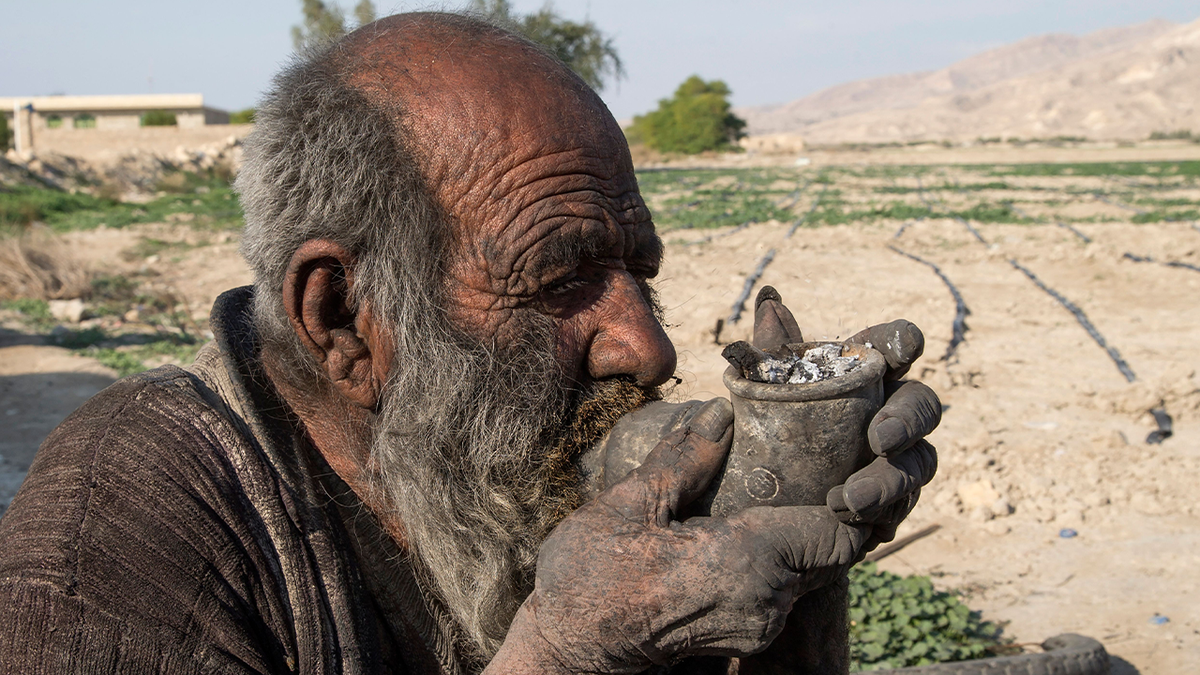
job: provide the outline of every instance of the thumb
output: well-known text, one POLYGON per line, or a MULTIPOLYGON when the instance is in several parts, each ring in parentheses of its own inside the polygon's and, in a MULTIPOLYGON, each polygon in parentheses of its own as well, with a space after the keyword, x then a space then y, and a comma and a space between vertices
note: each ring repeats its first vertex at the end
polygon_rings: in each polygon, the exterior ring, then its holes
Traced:
POLYGON ((679 510, 702 494, 721 467, 730 448, 733 434, 733 410, 730 401, 721 397, 704 403, 686 425, 664 437, 649 454, 641 466, 628 474, 625 479, 600 494, 597 499, 618 511, 625 519, 666 527, 679 510))
POLYGON ((764 286, 756 297, 755 306, 755 319, 752 342, 754 346, 765 351, 777 348, 785 344, 803 341, 801 330, 791 312, 782 302, 781 295, 771 286, 764 286))

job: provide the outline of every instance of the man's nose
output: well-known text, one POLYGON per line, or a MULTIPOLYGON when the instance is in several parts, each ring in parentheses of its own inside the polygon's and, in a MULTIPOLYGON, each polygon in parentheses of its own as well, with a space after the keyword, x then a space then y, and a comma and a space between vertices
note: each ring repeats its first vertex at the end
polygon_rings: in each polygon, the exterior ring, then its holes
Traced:
POLYGON ((589 375, 595 380, 618 375, 631 375, 641 386, 655 386, 665 383, 674 373, 676 365, 676 351, 634 279, 628 273, 619 273, 613 281, 612 289, 600 310, 600 324, 590 344, 587 363, 589 375))

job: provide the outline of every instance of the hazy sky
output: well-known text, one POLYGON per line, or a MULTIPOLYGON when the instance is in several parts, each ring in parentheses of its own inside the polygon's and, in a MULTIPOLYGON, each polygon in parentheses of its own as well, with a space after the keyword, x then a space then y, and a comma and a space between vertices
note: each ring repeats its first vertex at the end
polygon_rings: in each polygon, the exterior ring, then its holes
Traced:
MULTIPOLYGON (((976 52, 1038 34, 1060 32, 1077 34, 1159 18, 1185 24, 1200 17, 1196 0, 827 0, 823 2, 746 0, 556 0, 556 9, 570 19, 589 17, 613 36, 629 77, 602 94, 619 120, 650 109, 690 74, 726 80, 738 106, 788 101, 837 83, 865 77, 942 67, 976 52)), ((300 0, 204 0, 198 3, 166 0, 0 0, 0 95, 159 93, 200 92, 213 107, 233 110, 251 106, 291 51, 290 26, 300 21, 300 0)), ((439 7, 426 1, 376 0, 381 13, 439 7)), ((513 0, 518 11, 531 11, 541 6, 542 0, 513 0)), ((357 0, 342 0, 348 10, 357 0)))

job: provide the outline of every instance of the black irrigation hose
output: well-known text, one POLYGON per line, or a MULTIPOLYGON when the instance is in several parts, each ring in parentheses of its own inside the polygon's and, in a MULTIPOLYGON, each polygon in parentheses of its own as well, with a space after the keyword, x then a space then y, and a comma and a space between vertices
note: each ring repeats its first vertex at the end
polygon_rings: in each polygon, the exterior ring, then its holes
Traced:
POLYGON ((1123 376, 1131 383, 1137 379, 1133 371, 1121 356, 1117 349, 1109 344, 1090 321, 1083 311, 1059 293, 1045 284, 1033 273, 1010 257, 1009 264, 1024 274, 1036 285, 1048 294, 1074 315, 1078 322, 1099 346, 1105 350, 1123 376))
POLYGON ((800 186, 787 197, 784 202, 780 204, 777 208, 786 209, 793 207, 799 201, 800 197, 811 183, 812 179, 806 179, 804 184, 800 186))
MULTIPOLYGON (((745 304, 748 299, 753 288, 764 272, 766 267, 774 260, 776 249, 770 249, 760 261, 754 271, 746 278, 742 292, 732 305, 730 317, 724 322, 729 325, 734 325, 739 321, 745 308, 745 304)), ((791 226, 785 238, 790 238, 815 210, 819 204, 828 187, 827 183, 809 210, 791 226)), ((719 341, 719 331, 716 334, 719 341)))
POLYGON ((952 217, 965 227, 981 244, 988 245, 988 243, 974 227, 966 220, 959 216, 954 216, 952 217))
POLYGON ((743 289, 741 293, 732 306, 732 311, 726 323, 730 325, 736 324, 740 319, 745 308, 745 304, 751 293, 754 286, 761 277, 764 272, 766 267, 772 262, 777 251, 772 247, 760 261, 754 271, 746 278, 743 289))
POLYGON ((1160 262, 1149 256, 1140 256, 1127 252, 1121 257, 1135 262, 1146 263, 1157 263, 1167 267, 1180 268, 1200 272, 1200 266, 1176 261, 1160 262))
MULTIPOLYGON (((956 215, 951 215, 952 218, 964 226, 980 244, 988 245, 988 243, 976 229, 965 219, 956 215)), ((966 193, 958 184, 956 179, 955 183, 956 189, 959 193, 966 193)), ((921 195, 922 200, 932 212, 932 205, 921 195)))
POLYGON ((1097 200, 1110 205, 1134 212, 1140 215, 1147 215, 1149 212, 1140 208, 1110 200, 1104 196, 1099 192, 1094 192, 1093 194, 1097 200))
POLYGON ((792 225, 785 237, 790 239, 800 226, 802 226, 809 216, 814 212, 821 202, 825 193, 828 189, 829 184, 827 182, 819 194, 808 211, 792 225))
MULTIPOLYGON (((921 177, 919 175, 915 176, 917 183, 917 193, 920 200, 926 207, 931 215, 933 211, 933 206, 925 197, 921 177)), ((927 216, 921 216, 905 223, 897 230, 893 236, 894 240, 900 238, 907 228, 926 219, 927 216)))
POLYGON ((924 220, 925 219, 924 215, 913 220, 911 220, 905 223, 897 230, 893 236, 894 239, 897 239, 902 236, 902 235, 908 227, 924 220))
POLYGON ((912 260, 927 266, 940 278, 947 287, 955 301, 956 311, 952 326, 952 336, 945 353, 939 360, 948 361, 952 358, 959 345, 965 341, 965 333, 968 328, 965 323, 965 318, 971 313, 958 289, 937 265, 913 254, 904 251, 893 245, 888 245, 889 249, 912 260))
MULTIPOLYGON (((1071 225, 1055 219, 1054 223, 1059 227, 1069 231, 1080 239, 1085 243, 1090 243, 1093 241, 1091 237, 1083 233, 1071 225)), ((1016 213, 1021 217, 1033 220, 1034 219, 1021 209, 1010 203, 1008 205, 1009 209, 1016 213)))

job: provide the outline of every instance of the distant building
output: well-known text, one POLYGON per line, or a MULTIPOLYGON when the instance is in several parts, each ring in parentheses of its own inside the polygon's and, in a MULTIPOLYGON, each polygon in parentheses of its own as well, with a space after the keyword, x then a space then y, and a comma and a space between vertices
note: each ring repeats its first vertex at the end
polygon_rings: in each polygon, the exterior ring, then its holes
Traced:
POLYGON ((214 124, 229 124, 229 112, 204 106, 202 94, 147 94, 134 95, 0 97, 0 108, 10 120, 23 109, 30 113, 29 124, 34 132, 49 128, 71 128, 130 129, 140 127, 144 114, 159 111, 174 114, 178 127, 191 128, 214 124))
MULTIPOLYGON (((189 129, 198 132, 211 125, 229 125, 229 112, 205 106, 202 94, 147 94, 134 95, 0 97, 0 111, 8 119, 14 148, 23 155, 36 151, 51 150, 70 154, 76 150, 83 152, 109 146, 120 148, 137 147, 148 142, 160 144, 175 142, 184 145, 201 141, 187 133, 173 140, 165 138, 156 129, 184 132, 189 129)), ((207 132, 203 138, 213 135, 207 132)))

